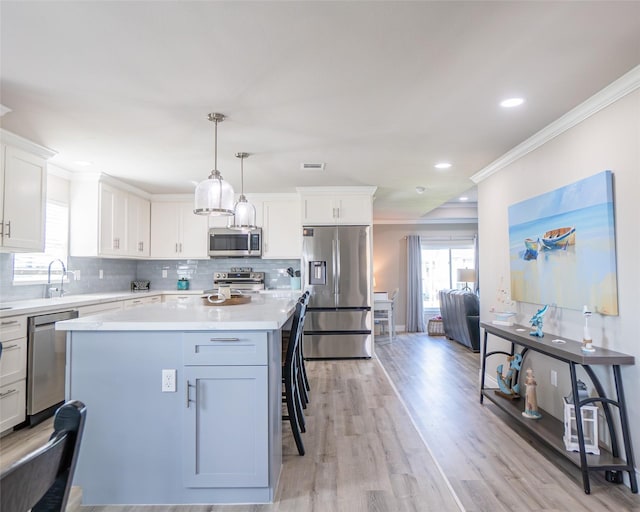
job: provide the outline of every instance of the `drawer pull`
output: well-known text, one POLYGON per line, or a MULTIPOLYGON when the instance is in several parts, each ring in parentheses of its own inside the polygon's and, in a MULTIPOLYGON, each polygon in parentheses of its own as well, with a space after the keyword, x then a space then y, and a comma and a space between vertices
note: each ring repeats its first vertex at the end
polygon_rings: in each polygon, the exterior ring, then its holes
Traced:
POLYGON ((4 321, 0 323, 0 325, 4 325, 2 326, 17 324, 20 322, 17 320, 13 320, 9 321, 4 321))
POLYGON ((18 344, 11 344, 13 345, 4 346, 3 344, 3 350, 5 351, 19 347, 18 346, 18 344))
POLYGON ((0 393, 0 398, 4 398, 12 394, 17 392, 17 389, 11 389, 3 393, 0 393))
POLYGON ((240 341, 240 338, 234 337, 231 337, 227 338, 210 338, 210 341, 213 342, 233 342, 240 341))
POLYGON ((190 387, 196 387, 189 383, 188 379, 185 387, 186 389, 186 407, 189 408, 190 406, 190 402, 195 402, 195 401, 190 399, 190 387))

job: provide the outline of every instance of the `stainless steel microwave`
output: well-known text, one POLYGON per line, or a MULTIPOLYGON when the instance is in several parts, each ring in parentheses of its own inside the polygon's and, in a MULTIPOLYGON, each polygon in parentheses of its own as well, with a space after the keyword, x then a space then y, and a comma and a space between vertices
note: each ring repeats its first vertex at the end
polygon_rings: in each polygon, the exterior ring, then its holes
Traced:
POLYGON ((261 257, 262 253, 262 228, 256 228, 252 230, 246 231, 235 230, 227 228, 210 228, 208 238, 208 253, 210 257, 261 257))

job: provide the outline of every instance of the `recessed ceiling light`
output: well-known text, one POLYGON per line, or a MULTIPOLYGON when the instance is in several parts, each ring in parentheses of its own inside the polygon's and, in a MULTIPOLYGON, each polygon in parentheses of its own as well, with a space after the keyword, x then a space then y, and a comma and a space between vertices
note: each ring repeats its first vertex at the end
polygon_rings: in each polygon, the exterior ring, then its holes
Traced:
POLYGON ((79 161, 74 161, 74 165, 75 164, 82 167, 92 166, 92 162, 89 161, 77 160, 79 161))
POLYGON ((522 98, 510 98, 503 100, 500 104, 500 106, 507 108, 509 108, 519 106, 523 104, 525 100, 522 98))
POLYGON ((423 194, 425 192, 426 188, 422 186, 417 186, 416 189, 415 189, 418 194, 423 194))
POLYGON ((459 197, 459 200, 462 201, 467 201, 468 199, 468 197, 466 196, 463 196, 459 197))
POLYGON ((440 169, 447 169, 451 167, 452 165, 451 163, 445 162, 440 162, 435 165, 435 168, 440 169))

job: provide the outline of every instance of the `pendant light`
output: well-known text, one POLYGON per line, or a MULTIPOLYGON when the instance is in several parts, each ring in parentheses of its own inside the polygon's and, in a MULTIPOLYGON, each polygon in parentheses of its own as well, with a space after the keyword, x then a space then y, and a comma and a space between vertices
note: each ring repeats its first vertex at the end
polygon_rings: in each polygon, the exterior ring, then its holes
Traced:
POLYGON ((209 113, 207 119, 215 123, 214 142, 214 168, 211 172, 208 178, 198 184, 195 191, 195 204, 194 213, 199 215, 222 216, 228 216, 233 215, 233 205, 234 193, 233 189, 229 183, 224 181, 221 174, 217 169, 217 129, 218 123, 224 121, 225 115, 218 113, 209 113))
POLYGON ((248 201, 244 194, 243 163, 244 159, 248 157, 250 153, 242 152, 238 152, 235 156, 240 159, 241 165, 241 193, 234 207, 234 216, 228 227, 232 229, 236 229, 246 231, 256 228, 256 211, 254 205, 249 202, 248 201))

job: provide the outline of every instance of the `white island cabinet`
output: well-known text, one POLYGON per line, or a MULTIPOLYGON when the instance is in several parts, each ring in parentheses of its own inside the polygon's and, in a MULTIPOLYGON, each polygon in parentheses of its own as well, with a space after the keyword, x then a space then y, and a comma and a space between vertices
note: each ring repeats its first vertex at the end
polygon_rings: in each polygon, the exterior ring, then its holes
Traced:
POLYGON ((67 330, 67 399, 77 399, 87 404, 89 411, 74 483, 82 487, 83 505, 119 504, 266 503, 274 500, 282 462, 281 381, 281 329, 294 310, 295 297, 277 298, 266 294, 253 297, 250 304, 223 307, 207 306, 194 302, 187 308, 176 302, 156 304, 56 323, 56 329, 67 330))

